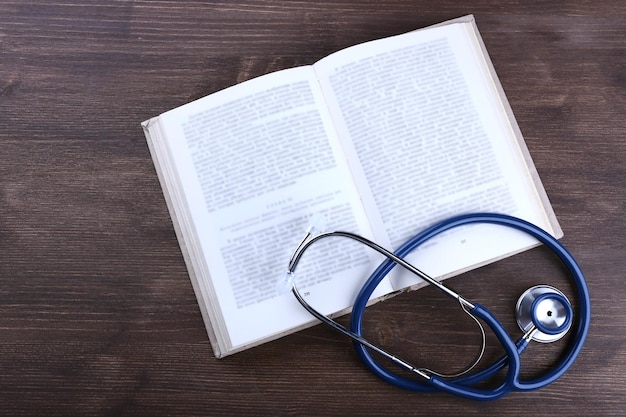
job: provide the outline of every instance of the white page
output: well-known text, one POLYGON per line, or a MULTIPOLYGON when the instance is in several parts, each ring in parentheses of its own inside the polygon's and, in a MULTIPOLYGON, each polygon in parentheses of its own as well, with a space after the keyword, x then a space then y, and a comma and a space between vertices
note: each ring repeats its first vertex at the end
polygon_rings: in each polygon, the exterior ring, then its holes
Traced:
MULTIPOLYGON (((478 52, 471 23, 448 25, 371 42, 346 49, 323 59, 314 65, 365 205, 377 239, 389 247, 397 248, 403 241, 426 227, 451 216, 471 212, 498 212, 521 217, 552 232, 511 126, 506 120, 504 108, 488 75, 485 62, 478 52)), ((536 244, 535 240, 520 232, 494 225, 475 225, 455 230, 433 241, 409 257, 409 261, 433 277, 446 276, 536 244)), ((394 287, 401 288, 418 283, 417 279, 404 275, 394 281, 394 287)))
MULTIPOLYGON (((203 291, 214 304, 218 302, 229 337, 227 348, 241 346, 310 322, 312 318, 297 302, 291 293, 277 296, 275 282, 286 271, 291 253, 303 235, 312 214, 321 214, 331 228, 348 230, 370 236, 371 232, 320 92, 310 67, 302 67, 266 75, 227 89, 164 114, 161 120, 168 146, 175 163, 193 226, 211 278, 202 278, 203 291)), ((326 315, 349 307, 372 267, 367 251, 353 242, 333 242, 313 246, 296 271, 298 285, 308 302, 326 315)), ((376 295, 381 295, 392 289, 386 282, 376 295)))

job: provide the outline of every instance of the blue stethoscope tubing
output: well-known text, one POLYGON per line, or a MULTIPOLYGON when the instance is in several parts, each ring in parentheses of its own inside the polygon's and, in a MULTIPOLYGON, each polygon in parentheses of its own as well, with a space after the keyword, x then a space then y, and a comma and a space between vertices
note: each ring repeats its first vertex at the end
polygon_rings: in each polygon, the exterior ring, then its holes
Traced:
MULTIPOLYGON (((425 242, 446 231, 464 225, 480 223, 489 223, 513 228, 524 232, 534 237, 554 252, 561 260, 568 270, 575 285, 578 299, 579 318, 576 322, 573 340, 561 360, 554 368, 535 380, 525 381, 520 380, 520 355, 529 343, 522 338, 514 342, 496 318, 485 308, 478 304, 470 311, 474 316, 483 320, 493 331, 505 350, 505 355, 484 370, 450 380, 432 376, 429 381, 420 381, 403 377, 382 366, 362 344, 355 341, 354 346, 360 358, 371 371, 386 382, 405 389, 422 392, 444 391, 469 399, 485 401, 497 399, 511 391, 527 391, 541 388, 557 380, 570 368, 583 346, 589 329, 591 312, 589 291, 581 269, 569 251, 554 237, 539 227, 527 221, 507 215, 491 213, 473 213, 450 218, 427 229, 416 235, 403 244, 395 253, 399 257, 403 258, 425 242), (506 366, 509 366, 504 380, 497 388, 487 389, 478 389, 473 386, 492 377, 506 366)), ((397 264, 388 258, 373 272, 357 295, 350 318, 350 329, 354 333, 362 337, 362 321, 366 305, 376 287, 397 264)))

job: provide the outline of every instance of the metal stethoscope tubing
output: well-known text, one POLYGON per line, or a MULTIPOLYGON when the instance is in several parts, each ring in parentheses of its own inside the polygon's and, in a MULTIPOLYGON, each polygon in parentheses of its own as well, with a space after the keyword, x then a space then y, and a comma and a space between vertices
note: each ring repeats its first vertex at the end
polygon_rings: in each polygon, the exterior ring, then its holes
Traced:
POLYGON ((356 240, 374 249, 387 257, 368 279, 356 298, 352 311, 350 330, 320 313, 308 304, 299 293, 296 286, 292 282, 292 292, 307 311, 326 324, 352 339, 358 354, 368 368, 385 381, 402 388, 424 392, 441 391, 476 400, 494 400, 513 390, 529 390, 541 388, 559 378, 570 367, 582 347, 588 330, 590 318, 590 306, 588 290, 582 272, 569 252, 552 236, 533 224, 510 216, 487 213, 477 213, 451 218, 428 229, 413 237, 393 253, 360 236, 345 232, 333 232, 323 233, 310 239, 306 236, 296 250, 289 266, 288 274, 292 275, 305 249, 314 242, 328 236, 342 236, 356 240), (496 318, 483 306, 471 303, 443 285, 421 272, 403 259, 413 250, 428 240, 447 230, 470 223, 491 223, 512 227, 530 234, 550 248, 564 262, 571 274, 576 285, 580 306, 580 316, 576 330, 575 341, 555 368, 534 381, 520 381, 520 354, 527 346, 536 327, 525 333, 517 342, 513 341, 496 318), (398 263, 453 298, 457 299, 466 313, 473 317, 481 328, 484 343, 484 330, 476 318, 482 319, 492 330, 505 350, 505 356, 482 371, 450 379, 445 379, 430 371, 414 366, 366 340, 362 335, 362 317, 368 301, 376 287, 398 263), (399 366, 420 376, 421 380, 410 379, 390 371, 373 358, 368 349, 375 351, 399 366), (471 386, 492 376, 508 365, 504 383, 492 389, 478 389, 471 386))

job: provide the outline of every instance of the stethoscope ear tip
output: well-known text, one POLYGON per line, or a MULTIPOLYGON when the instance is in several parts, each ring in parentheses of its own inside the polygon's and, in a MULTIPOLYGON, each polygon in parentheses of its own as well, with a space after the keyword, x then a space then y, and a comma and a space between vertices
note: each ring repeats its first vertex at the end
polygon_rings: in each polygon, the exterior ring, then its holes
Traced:
POLYGON ((573 311, 570 303, 563 293, 553 287, 546 285, 537 285, 526 290, 519 298, 516 307, 516 316, 517 322, 521 330, 526 333, 532 331, 531 340, 543 343, 553 342, 562 338, 568 331, 572 323, 573 311))
POLYGON ((291 272, 287 272, 277 280, 275 288, 278 295, 282 295, 288 293, 292 290, 293 286, 294 278, 294 274, 291 272))

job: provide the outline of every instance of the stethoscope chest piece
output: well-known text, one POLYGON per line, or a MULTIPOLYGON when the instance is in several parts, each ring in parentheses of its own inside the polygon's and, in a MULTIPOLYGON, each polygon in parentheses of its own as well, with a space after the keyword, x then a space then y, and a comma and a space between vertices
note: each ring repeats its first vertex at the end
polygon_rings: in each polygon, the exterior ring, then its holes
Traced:
POLYGON ((569 301, 562 292, 553 287, 546 285, 537 285, 526 290, 519 298, 516 307, 516 320, 521 330, 526 333, 536 329, 532 333, 532 340, 539 342, 546 343, 553 342, 562 338, 568 331, 571 326, 573 313, 571 305, 569 301))

